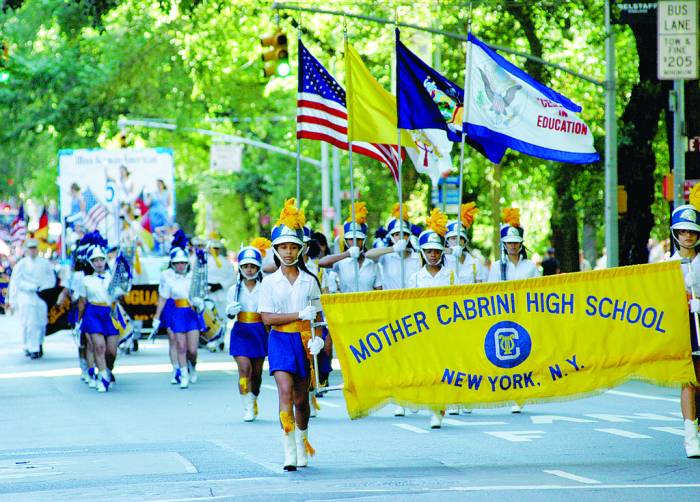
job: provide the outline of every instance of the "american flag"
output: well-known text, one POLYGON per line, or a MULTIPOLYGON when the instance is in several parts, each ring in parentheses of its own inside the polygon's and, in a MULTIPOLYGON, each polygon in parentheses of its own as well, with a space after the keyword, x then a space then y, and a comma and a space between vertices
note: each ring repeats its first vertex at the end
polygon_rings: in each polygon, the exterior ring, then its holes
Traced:
POLYGON ((17 215, 11 224, 11 236, 12 244, 15 246, 21 245, 26 238, 27 230, 24 214, 23 204, 22 206, 21 204, 17 215))
MULTIPOLYGON (((299 71, 297 113, 297 138, 325 141, 343 150, 348 150, 346 92, 319 62, 311 54, 299 40, 299 71)), ((397 146, 362 142, 352 142, 353 152, 373 158, 387 165, 396 181, 398 177, 399 158, 397 146)), ((402 148, 402 159, 405 154, 402 148)))
POLYGON ((87 188, 83 195, 85 201, 86 219, 85 223, 87 228, 91 231, 97 229, 98 225, 104 220, 108 213, 107 209, 96 197, 93 193, 90 188, 87 188))

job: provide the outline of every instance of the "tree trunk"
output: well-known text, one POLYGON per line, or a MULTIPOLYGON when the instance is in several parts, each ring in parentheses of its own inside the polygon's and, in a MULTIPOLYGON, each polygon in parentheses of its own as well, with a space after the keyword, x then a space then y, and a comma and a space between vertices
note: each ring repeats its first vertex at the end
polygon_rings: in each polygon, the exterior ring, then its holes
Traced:
POLYGON ((556 255, 560 263, 561 272, 574 272, 579 271, 579 257, 578 224, 576 214, 576 205, 571 188, 577 173, 578 166, 567 164, 558 164, 552 172, 552 179, 555 191, 553 202, 551 221, 552 243, 556 250, 556 255))

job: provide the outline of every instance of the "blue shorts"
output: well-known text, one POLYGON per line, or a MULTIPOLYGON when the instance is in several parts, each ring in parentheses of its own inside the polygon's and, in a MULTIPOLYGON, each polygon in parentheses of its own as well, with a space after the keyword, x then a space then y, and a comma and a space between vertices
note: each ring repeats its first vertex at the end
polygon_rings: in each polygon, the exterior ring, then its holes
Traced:
POLYGON ((105 336, 115 336, 119 334, 113 323, 113 319, 110 314, 111 310, 109 306, 94 305, 89 303, 86 306, 82 321, 81 330, 83 333, 90 334, 101 334, 105 336))
POLYGON ((272 375, 277 371, 283 371, 292 374, 301 378, 308 378, 310 374, 309 367, 309 362, 302 341, 300 333, 292 333, 278 332, 273 327, 269 334, 268 345, 268 352, 269 374, 272 375))
POLYGON ((198 331, 201 329, 200 316, 190 307, 177 307, 173 305, 169 317, 169 328, 175 333, 185 333, 191 331, 198 331))
POLYGON ((238 321, 234 325, 231 331, 230 338, 230 348, 229 352, 231 356, 240 356, 252 358, 264 358, 268 352, 268 335, 263 322, 245 323, 238 321))
POLYGON ((162 309, 160 318, 161 322, 161 327, 165 329, 170 328, 170 321, 172 313, 172 309, 174 308, 174 300, 168 298, 165 303, 163 310, 162 309))

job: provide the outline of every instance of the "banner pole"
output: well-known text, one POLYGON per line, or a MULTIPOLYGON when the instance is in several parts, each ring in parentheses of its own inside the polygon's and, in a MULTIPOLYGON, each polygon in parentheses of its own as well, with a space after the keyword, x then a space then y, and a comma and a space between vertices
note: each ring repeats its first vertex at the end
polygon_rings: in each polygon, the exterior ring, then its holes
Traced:
MULTIPOLYGON (((399 238, 403 240, 403 215, 403 198, 402 175, 401 134, 401 129, 398 128, 398 88, 399 84, 398 79, 398 63, 395 66, 395 76, 397 100, 397 152, 398 156, 397 165, 397 185, 399 208, 399 238)), ((406 285, 405 272, 405 252, 401 252, 400 257, 400 268, 401 280, 400 278, 401 289, 405 289, 406 285)), ((397 47, 399 37, 398 22, 398 6, 395 11, 396 39, 396 47, 397 47)))
MULTIPOLYGON (((350 182, 351 202, 351 218, 353 235, 356 235, 357 227, 355 211, 355 194, 354 183, 353 162, 352 160, 353 156, 352 141, 350 137, 351 121, 350 110, 350 106, 348 106, 348 137, 349 169, 350 182)), ((358 259, 353 260, 354 268, 354 280, 355 292, 359 292, 359 256, 358 259)), ((344 36, 345 58, 348 58, 348 47, 347 26, 344 22, 344 36)), ((354 236, 352 242, 355 247, 357 244, 357 238, 354 236)), ((347 101, 350 102, 350 92, 347 92, 347 101)), ((351 86, 346 84, 347 91, 350 91, 351 86)), ((346 80, 350 79, 350 75, 346 73, 346 80)))

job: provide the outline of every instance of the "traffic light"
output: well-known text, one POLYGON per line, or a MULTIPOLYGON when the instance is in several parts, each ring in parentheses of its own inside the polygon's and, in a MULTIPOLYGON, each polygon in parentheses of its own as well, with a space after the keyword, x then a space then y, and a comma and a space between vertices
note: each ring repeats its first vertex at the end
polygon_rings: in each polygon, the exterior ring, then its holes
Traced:
POLYGON ((269 47, 269 49, 263 53, 262 58, 263 64, 263 76, 270 77, 275 75, 284 77, 290 74, 291 69, 289 64, 287 42, 287 37, 283 32, 278 32, 273 35, 261 38, 261 45, 264 47, 269 47))

